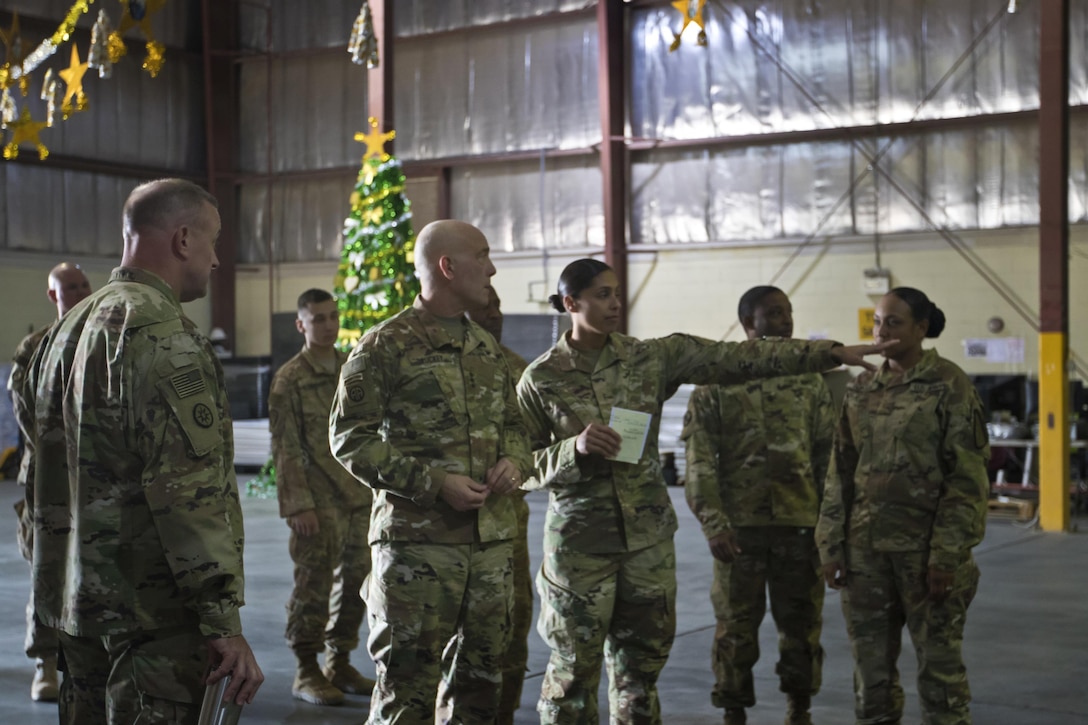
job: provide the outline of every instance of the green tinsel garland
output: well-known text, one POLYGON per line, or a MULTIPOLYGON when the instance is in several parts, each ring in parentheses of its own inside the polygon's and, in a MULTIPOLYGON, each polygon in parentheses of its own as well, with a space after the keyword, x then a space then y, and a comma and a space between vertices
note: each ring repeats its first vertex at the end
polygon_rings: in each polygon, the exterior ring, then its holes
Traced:
POLYGON ((265 499, 277 498, 277 494, 275 470, 274 460, 270 458, 260 470, 256 476, 247 483, 246 488, 246 496, 251 497, 265 499))

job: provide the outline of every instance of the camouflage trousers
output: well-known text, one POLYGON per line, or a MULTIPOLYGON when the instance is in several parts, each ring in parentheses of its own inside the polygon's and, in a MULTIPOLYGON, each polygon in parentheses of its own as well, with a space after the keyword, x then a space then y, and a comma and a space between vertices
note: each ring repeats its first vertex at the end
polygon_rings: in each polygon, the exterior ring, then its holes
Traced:
POLYGON ((918 686, 924 725, 962 725, 971 723, 969 711, 970 691, 961 652, 966 611, 977 589, 979 570, 970 554, 956 570, 951 594, 943 603, 935 604, 927 600, 928 551, 910 552, 878 552, 858 547, 847 547, 847 585, 842 594, 842 605, 855 662, 855 708, 858 725, 900 722, 905 700, 897 668, 903 625, 907 627, 918 657, 918 686))
POLYGON ((494 723, 497 718, 505 653, 510 639, 513 589, 512 544, 511 540, 471 544, 423 544, 400 542, 379 542, 372 546, 373 569, 365 587, 369 629, 368 649, 376 665, 377 683, 371 698, 370 725, 433 723, 467 725, 494 723))
POLYGON ((327 647, 332 652, 349 653, 359 645, 359 630, 365 614, 365 606, 360 593, 364 581, 370 570, 370 551, 367 541, 369 522, 369 506, 350 510, 330 509, 316 509, 320 531, 310 536, 301 536, 292 531, 289 538, 289 550, 294 566, 294 587, 287 604, 286 642, 298 655, 318 654, 327 647))
POLYGON ((532 626, 533 604, 533 590, 527 536, 529 517, 529 506, 522 497, 514 499, 518 521, 518 531, 513 543, 513 609, 511 615, 511 639, 504 658, 501 699, 499 708, 498 725, 512 725, 514 714, 520 704, 528 657, 528 637, 532 626))
POLYGON ((209 650, 195 622, 188 625, 148 631, 99 637, 77 637, 60 632, 60 667, 65 673, 60 689, 59 708, 61 725, 177 724, 188 725, 197 723, 205 690, 203 682, 209 659, 209 650))
POLYGON ((780 689, 788 694, 813 695, 820 690, 823 654, 820 644, 824 587, 812 528, 760 526, 735 528, 736 541, 742 551, 731 564, 714 559, 714 576, 711 593, 717 624, 711 659, 716 681, 712 696, 713 705, 722 708, 753 707, 756 701, 752 670, 759 657, 759 631, 769 595, 771 613, 778 629, 779 659, 776 670, 780 680, 780 689))
POLYGON ((644 549, 616 554, 590 554, 563 550, 545 551, 544 563, 536 579, 542 607, 537 631, 552 650, 537 707, 542 724, 553 723, 595 725, 599 720, 597 697, 603 654, 609 677, 609 704, 612 723, 662 723, 656 682, 671 649, 676 629, 676 557, 672 539, 644 549))
MULTIPOLYGON (((26 609, 26 631, 24 644, 27 657, 34 659, 56 658, 58 649, 57 631, 41 623, 35 615, 32 603, 28 601, 26 609)), ((28 513, 25 500, 20 498, 13 505, 18 518, 17 538, 20 552, 28 563, 32 563, 33 537, 33 524, 28 513)))

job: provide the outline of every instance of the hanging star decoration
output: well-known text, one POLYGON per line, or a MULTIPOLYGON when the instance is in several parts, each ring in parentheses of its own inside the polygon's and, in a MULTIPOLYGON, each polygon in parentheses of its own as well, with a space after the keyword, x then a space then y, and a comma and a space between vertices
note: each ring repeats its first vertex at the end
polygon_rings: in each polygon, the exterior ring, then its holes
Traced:
MULTIPOLYGON (((74 34, 81 17, 87 13, 97 0, 68 0, 70 6, 55 30, 29 49, 21 35, 18 15, 13 12, 9 27, 0 28, 0 39, 5 44, 4 62, 0 64, 0 128, 19 128, 19 141, 3 143, 3 158, 15 158, 19 144, 32 143, 39 146, 39 154, 43 159, 49 151, 37 141, 41 123, 21 113, 16 94, 19 90, 24 98, 29 95, 30 87, 38 82, 33 76, 38 69, 66 45, 72 45, 72 61, 66 69, 46 69, 41 86, 40 98, 45 107, 45 128, 52 126, 57 105, 61 103, 61 82, 66 83, 62 113, 65 121, 75 112, 87 109, 88 99, 84 85, 88 68, 97 69, 101 78, 109 78, 112 63, 125 54, 126 44, 119 31, 112 31, 108 11, 100 11, 92 32, 92 43, 87 54, 87 62, 80 62, 78 50, 74 46, 74 34)), ((164 47, 150 36, 152 16, 166 5, 170 0, 117 0, 127 18, 123 29, 139 28, 148 38, 148 54, 142 65, 153 77, 162 66, 164 47)), ((32 98, 27 105, 32 111, 37 99, 32 98)))
POLYGON ((677 0, 670 4, 683 15, 683 22, 679 33, 674 33, 674 39, 669 48, 670 52, 677 50, 681 44, 681 36, 690 23, 696 25, 699 29, 697 44, 704 47, 708 45, 703 16, 706 0, 677 0))
POLYGON ((117 29, 109 33, 107 44, 108 55, 110 62, 115 63, 127 52, 122 37, 125 32, 134 27, 138 28, 147 41, 146 46, 147 55, 142 65, 152 78, 157 76, 163 64, 165 47, 154 38, 151 26, 151 17, 165 6, 166 0, 120 0, 124 9, 121 21, 117 29))
POLYGON ((12 132, 11 140, 3 147, 3 158, 10 160, 18 157, 18 146, 23 143, 30 143, 35 145, 39 154, 39 159, 43 160, 48 156, 49 152, 45 145, 40 141, 39 135, 42 129, 47 126, 46 122, 33 120, 28 109, 24 108, 19 119, 9 124, 9 128, 12 132))
MULTIPOLYGON (((0 40, 5 44, 5 62, 0 73, 0 87, 7 89, 12 78, 11 69, 21 66, 26 55, 23 51, 18 14, 13 12, 11 25, 8 30, 0 29, 0 40)), ((25 75, 18 78, 18 83, 21 94, 25 97, 28 93, 29 87, 29 80, 25 75)))
POLYGON ((89 66, 87 62, 80 62, 78 50, 74 42, 71 51, 71 59, 69 67, 58 72, 58 76, 67 84, 61 107, 62 118, 67 119, 72 113, 85 110, 87 106, 87 100, 82 87, 83 77, 89 66), (71 102, 74 96, 76 102, 74 107, 71 102))

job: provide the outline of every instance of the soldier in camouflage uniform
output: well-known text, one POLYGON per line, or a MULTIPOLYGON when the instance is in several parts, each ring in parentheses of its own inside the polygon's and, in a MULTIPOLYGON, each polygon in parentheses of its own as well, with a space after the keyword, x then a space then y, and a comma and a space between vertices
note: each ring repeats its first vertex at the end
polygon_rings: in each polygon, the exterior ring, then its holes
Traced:
MULTIPOLYGON (((54 630, 43 625, 34 615, 32 602, 28 601, 25 649, 27 656, 35 661, 35 671, 31 687, 31 698, 35 701, 55 701, 58 695, 57 674, 57 637, 54 630)), ((30 363, 38 347, 52 325, 48 325, 30 334, 20 342, 14 354, 7 387, 11 396, 14 414, 23 440, 33 434, 33 393, 25 390, 24 385, 30 363)), ((92 292, 90 282, 78 265, 60 263, 51 270, 48 277, 47 297, 56 306, 58 320, 92 292)), ((14 506, 18 519, 18 542, 20 551, 28 563, 32 563, 33 525, 29 515, 32 505, 28 506, 27 495, 32 495, 33 457, 26 452, 31 449, 23 446, 17 483, 24 486, 24 498, 17 501, 14 506)))
POLYGON ((881 299, 873 315, 876 340, 899 340, 885 352, 888 361, 874 374, 863 374, 847 387, 816 535, 826 583, 842 592, 842 605, 855 660, 856 723, 900 723, 904 699, 897 668, 902 628, 905 623, 918 656, 918 688, 925 725, 961 725, 970 722, 970 693, 961 651, 966 612, 978 586, 979 571, 971 552, 983 537, 989 488, 986 464, 990 453, 980 400, 968 377, 956 365, 921 347, 924 337, 937 337, 945 324, 944 314, 917 289, 897 287, 881 299))
POLYGON ((518 386, 518 398, 536 450, 537 480, 550 494, 544 537, 544 563, 536 581, 542 609, 537 629, 552 651, 538 705, 542 723, 598 723, 597 691, 603 650, 610 677, 610 714, 615 723, 661 723, 656 683, 674 638, 676 584, 673 536, 678 524, 661 471, 657 443, 662 405, 683 382, 729 384, 755 377, 820 371, 846 361, 858 364, 871 347, 845 348, 831 341, 718 343, 684 334, 643 341, 617 333, 622 301, 615 273, 601 261, 585 259, 568 264, 550 301, 557 310, 571 312, 573 327, 557 345, 528 366, 518 386), (614 407, 651 414, 643 451, 637 464, 614 462, 622 437, 607 424, 614 407))
POLYGON ((207 341, 183 313, 180 303, 204 296, 211 271, 218 265, 214 244, 221 224, 213 196, 188 181, 169 179, 139 185, 128 198, 123 215, 124 255, 108 284, 60 320, 40 347, 26 384, 35 392, 33 512, 34 536, 32 597, 37 617, 59 631, 61 665, 66 675, 60 689, 60 722, 88 725, 110 722, 196 723, 206 685, 232 674, 226 697, 248 703, 264 678, 241 631, 243 529, 233 458, 232 434, 221 368, 207 341))
MULTIPOLYGON (((756 704, 752 670, 759 657, 758 633, 769 595, 772 615, 779 631, 779 662, 776 669, 790 705, 786 725, 810 725, 810 699, 820 688, 823 651, 819 645, 824 588, 813 536, 832 440, 834 416, 830 392, 819 373, 751 381, 729 387, 699 386, 691 396, 682 435, 686 446, 686 497, 705 534, 713 557, 712 601, 718 623, 711 655, 716 681, 711 697, 715 706, 725 708, 725 725, 744 725, 746 708, 756 704)), ((743 294, 737 312, 749 340, 770 337, 793 337, 792 307, 787 296, 776 287, 758 286, 743 294)))
MULTIPOLYGON (((524 499, 525 491, 517 491, 513 496, 516 509, 518 530, 513 542, 514 590, 511 641, 506 652, 498 720, 498 725, 512 725, 515 712, 520 704, 528 657, 528 637, 531 629, 533 605, 532 598, 532 584, 527 536, 529 519, 529 506, 524 499)), ((495 289, 491 287, 488 306, 467 311, 467 317, 491 333, 500 346, 511 372, 512 379, 517 382, 528 363, 514 351, 502 344, 503 318, 500 299, 495 289)))
POLYGON ((338 307, 330 292, 313 288, 299 295, 296 325, 305 340, 302 351, 283 365, 274 377, 269 400, 270 422, 280 513, 290 528, 289 550, 294 566, 294 587, 287 605, 286 639, 299 661, 291 693, 295 698, 320 705, 342 704, 345 694, 370 694, 375 683, 350 665, 350 654, 359 644, 359 629, 366 609, 359 593, 371 566, 367 535, 372 495, 370 489, 360 485, 332 455, 329 445, 329 413, 338 383, 340 369, 347 356, 335 348, 339 330, 338 307), (325 671, 317 665, 317 653, 325 651, 325 671))
POLYGON ((365 593, 370 631, 368 646, 377 668, 377 682, 371 700, 370 723, 493 723, 497 717, 505 654, 510 639, 513 590, 512 543, 517 534, 516 499, 510 496, 532 464, 509 368, 495 339, 463 316, 465 311, 487 303, 490 277, 495 273, 486 239, 478 229, 462 222, 447 220, 427 224, 416 239, 415 264, 422 289, 413 306, 366 332, 343 366, 330 421, 333 454, 357 478, 375 491, 370 530, 372 569, 365 593))

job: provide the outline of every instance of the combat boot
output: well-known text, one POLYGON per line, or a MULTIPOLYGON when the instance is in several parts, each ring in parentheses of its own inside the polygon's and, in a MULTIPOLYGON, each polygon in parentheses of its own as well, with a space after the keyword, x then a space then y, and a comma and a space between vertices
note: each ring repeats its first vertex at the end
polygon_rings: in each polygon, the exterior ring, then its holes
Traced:
POLYGON ((813 725, 809 711, 811 704, 811 697, 808 695, 799 695, 789 694, 787 714, 785 725, 813 725))
POLYGON ((325 665, 322 671, 332 685, 345 693, 370 696, 376 684, 374 680, 363 675, 349 663, 349 653, 333 653, 326 650, 325 665))
POLYGON ((728 708, 725 710, 724 721, 724 725, 747 725, 746 710, 743 708, 728 708))
POLYGON ((317 705, 341 705, 344 701, 344 693, 330 682, 322 672, 317 663, 316 655, 303 656, 298 655, 298 667, 292 688, 292 697, 317 705))
POLYGON ((31 687, 31 697, 33 701, 44 702, 56 702, 59 694, 57 667, 57 661, 55 657, 37 659, 35 663, 35 672, 31 687))

